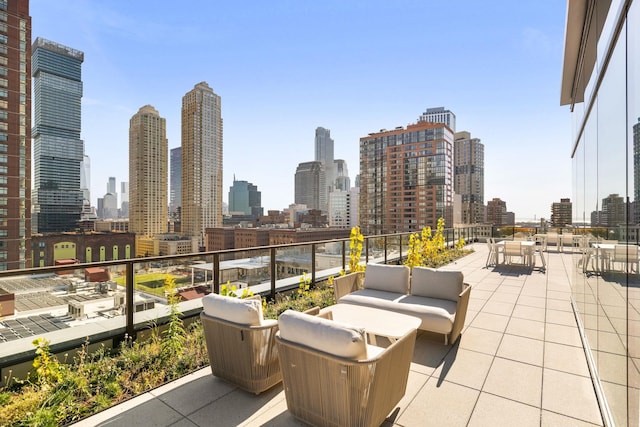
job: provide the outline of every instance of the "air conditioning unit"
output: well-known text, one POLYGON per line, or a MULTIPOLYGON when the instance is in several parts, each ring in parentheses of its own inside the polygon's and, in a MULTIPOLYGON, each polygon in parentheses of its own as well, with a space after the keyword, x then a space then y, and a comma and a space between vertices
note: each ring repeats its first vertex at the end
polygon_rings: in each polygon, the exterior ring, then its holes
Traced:
POLYGON ((68 312, 71 317, 75 319, 77 319, 85 317, 84 306, 82 303, 75 301, 70 301, 68 305, 68 312))
POLYGON ((125 305, 125 295, 122 293, 119 292, 114 295, 114 307, 119 308, 125 305))

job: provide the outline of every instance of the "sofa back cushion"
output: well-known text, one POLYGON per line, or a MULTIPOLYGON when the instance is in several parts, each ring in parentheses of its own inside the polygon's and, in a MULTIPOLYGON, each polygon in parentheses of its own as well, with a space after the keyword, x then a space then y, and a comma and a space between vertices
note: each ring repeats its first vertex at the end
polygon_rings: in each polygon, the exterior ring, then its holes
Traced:
POLYGON ((262 301, 255 299, 241 299, 233 297, 223 296, 212 293, 202 298, 203 307, 205 314, 221 319, 240 324, 252 326, 260 326, 263 322, 262 301))
POLYGON ((409 267, 402 265, 367 264, 365 272, 365 277, 363 287, 366 289, 371 289, 383 291, 399 293, 404 295, 408 293, 409 289, 410 271, 409 267))
POLYGON ((463 289, 463 274, 459 271, 453 271, 439 270, 426 267, 414 267, 412 271, 411 286, 411 295, 429 297, 456 301, 463 289))
POLYGON ((299 344, 333 355, 356 360, 367 359, 367 350, 365 332, 363 328, 350 325, 320 317, 291 310, 287 310, 279 316, 278 323, 279 332, 282 339, 299 344))

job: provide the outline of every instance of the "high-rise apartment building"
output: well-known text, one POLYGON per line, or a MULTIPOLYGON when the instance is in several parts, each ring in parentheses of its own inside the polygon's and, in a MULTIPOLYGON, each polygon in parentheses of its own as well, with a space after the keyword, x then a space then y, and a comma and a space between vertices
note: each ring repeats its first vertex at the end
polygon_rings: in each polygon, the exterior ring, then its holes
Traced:
POLYGON ((434 108, 429 108, 419 117, 418 121, 425 121, 435 123, 442 123, 446 125, 454 132, 456 131, 456 117, 454 113, 449 110, 447 110, 443 107, 436 107, 434 108))
POLYGON ((372 133, 360 139, 360 226, 365 234, 395 233, 420 230, 425 226, 436 227, 439 218, 444 218, 446 226, 452 226, 453 210, 453 151, 454 135, 450 128, 441 123, 421 121, 406 128, 398 127, 391 131, 382 130, 378 133, 372 133))
POLYGON ((295 173, 294 200, 295 204, 304 204, 309 209, 323 210, 322 208, 324 205, 324 211, 327 211, 327 201, 328 195, 326 181, 326 174, 324 162, 318 161, 302 162, 298 166, 295 173))
POLYGON ((484 196, 484 146, 478 138, 471 138, 470 132, 462 131, 454 134, 454 190, 461 198, 461 206, 460 219, 463 224, 474 224, 483 222, 484 196))
POLYGON ((250 215, 256 218, 258 218, 263 215, 263 209, 261 205, 261 193, 255 185, 246 181, 237 181, 234 176, 233 184, 229 191, 229 213, 234 214, 250 215))
POLYGON ((137 235, 151 237, 168 231, 168 142, 166 136, 166 119, 161 117, 156 109, 150 105, 145 105, 130 119, 129 138, 129 230, 137 235))
POLYGON ((487 202, 486 213, 486 219, 487 223, 494 225, 501 225, 506 224, 509 222, 504 218, 507 213, 506 202, 501 200, 500 198, 494 198, 487 202))
POLYGON ((329 226, 343 228, 351 228, 358 225, 358 197, 359 195, 357 186, 347 190, 339 190, 337 189, 331 192, 329 196, 329 209, 328 216, 329 226))
POLYGON ((0 270, 17 269, 31 267, 31 220, 30 216, 31 200, 31 47, 31 18, 29 14, 29 1, 6 0, 0 2, 0 192, 0 270))
POLYGON ((178 216, 178 212, 181 204, 181 200, 182 164, 181 147, 170 149, 170 179, 169 204, 170 214, 174 217, 178 216))
POLYGON ((34 148, 34 175, 33 214, 35 222, 34 227, 39 232, 59 232, 76 230, 81 216, 83 204, 83 196, 80 183, 81 165, 84 159, 84 142, 80 139, 81 129, 81 100, 83 91, 81 76, 81 66, 85 55, 81 51, 38 37, 33 44, 34 124, 33 128, 34 148))
POLYGON ((572 204, 569 198, 561 198, 560 202, 556 202, 552 203, 551 210, 551 225, 555 227, 563 227, 572 224, 572 204))
POLYGON ((184 236, 197 237, 199 247, 204 249, 206 242, 205 228, 221 227, 222 223, 223 173, 223 123, 221 113, 221 98, 204 82, 200 82, 182 98, 182 180, 181 229, 184 236))

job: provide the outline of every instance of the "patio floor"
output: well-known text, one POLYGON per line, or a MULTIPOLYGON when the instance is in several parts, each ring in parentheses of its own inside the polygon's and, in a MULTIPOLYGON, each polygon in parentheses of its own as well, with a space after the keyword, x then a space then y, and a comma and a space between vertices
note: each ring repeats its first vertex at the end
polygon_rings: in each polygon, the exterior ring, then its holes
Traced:
MULTIPOLYGON (((546 273, 517 266, 484 267, 488 252, 486 244, 474 244, 475 252, 446 268, 464 271, 465 281, 473 285, 464 333, 455 345, 444 346, 441 337, 419 332, 405 396, 385 422, 384 426, 582 426, 603 425, 570 300, 569 276, 572 262, 572 253, 558 253, 553 245, 549 247, 546 273)), ((284 393, 280 385, 258 396, 247 393, 212 376, 208 367, 199 371, 75 424, 79 426, 238 426, 302 426, 287 410, 284 393)))

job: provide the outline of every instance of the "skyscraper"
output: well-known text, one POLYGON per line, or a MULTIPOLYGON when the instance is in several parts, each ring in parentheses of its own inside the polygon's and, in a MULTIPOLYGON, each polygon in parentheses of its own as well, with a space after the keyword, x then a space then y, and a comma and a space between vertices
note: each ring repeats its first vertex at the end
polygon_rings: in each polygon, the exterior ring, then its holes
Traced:
POLYGON ((295 173, 294 200, 296 204, 302 204, 306 205, 308 209, 312 209, 323 210, 321 206, 324 206, 324 211, 327 211, 328 201, 328 195, 327 191, 325 166, 323 162, 319 161, 304 162, 299 164, 295 173))
POLYGON ((347 165, 345 160, 339 159, 335 159, 334 162, 335 179, 334 180, 334 190, 350 190, 350 178, 349 178, 347 165))
POLYGON ((30 241, 31 227, 30 209, 31 205, 31 48, 31 18, 29 14, 29 1, 0 1, 0 190, 2 195, 0 199, 0 270, 17 269, 31 267, 31 245, 30 241))
POLYGON ((90 157, 85 154, 82 161, 80 171, 80 186, 82 194, 83 200, 82 219, 85 219, 91 216, 92 212, 91 205, 91 195, 90 191, 91 187, 91 166, 90 157))
POLYGON ((120 213, 119 218, 129 218, 129 182, 121 182, 121 190, 120 195, 121 199, 120 204, 120 213))
POLYGON ((462 205, 461 214, 461 220, 463 224, 473 224, 483 222, 484 196, 484 146, 478 138, 472 138, 469 132, 463 131, 455 133, 454 152, 454 191, 461 196, 462 205))
POLYGON ((436 227, 439 218, 444 218, 446 226, 452 227, 453 209, 453 134, 450 128, 441 123, 419 122, 405 128, 399 127, 391 131, 384 130, 378 133, 372 133, 360 139, 360 226, 365 234, 395 233, 421 230, 425 226, 436 227))
MULTIPOLYGON (((317 127, 315 133, 315 161, 319 161, 324 163, 326 178, 327 194, 332 190, 335 184, 334 182, 335 178, 334 165, 334 141, 330 135, 330 130, 322 127, 317 127)), ((326 212, 326 207, 324 209, 326 212)))
POLYGON ((442 123, 446 125, 454 132, 456 131, 456 117, 454 113, 449 110, 445 110, 445 107, 436 107, 434 108, 429 108, 419 117, 418 121, 424 121, 434 123, 442 123))
POLYGON ((181 147, 170 149, 170 179, 169 202, 170 214, 175 217, 181 204, 181 200, 182 164, 181 147))
POLYGON ((241 181, 235 180, 235 175, 233 184, 229 191, 229 213, 240 213, 258 218, 263 215, 263 209, 261 205, 261 193, 255 185, 246 181, 241 181))
POLYGON ((137 235, 151 237, 168 231, 168 142, 166 136, 166 120, 160 116, 157 110, 150 105, 145 105, 130 119, 129 138, 129 230, 137 235))
POLYGON ((116 178, 114 177, 110 177, 108 178, 107 189, 107 193, 116 194, 116 178))
POLYGON ((223 130, 223 123, 221 115, 221 99, 204 81, 198 84, 182 98, 182 184, 181 229, 184 236, 197 237, 199 248, 205 248, 205 229, 222 226, 222 216, 223 130))
POLYGON ((81 67, 84 57, 83 52, 38 37, 33 44, 34 111, 34 125, 33 129, 34 147, 34 200, 33 211, 37 232, 54 232, 71 231, 77 229, 82 210, 83 196, 80 183, 81 167, 84 156, 84 142, 80 139, 81 125, 81 104, 82 92, 81 67))

